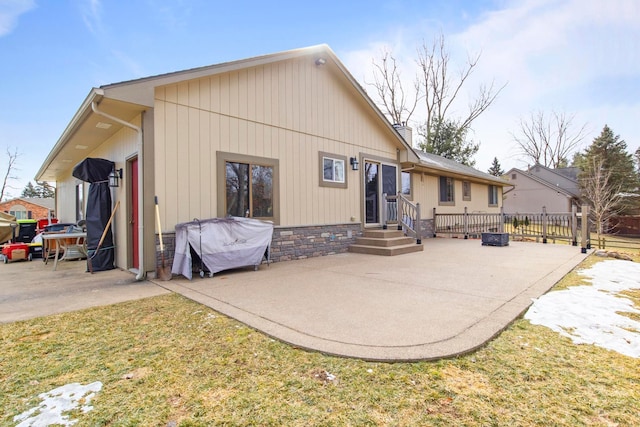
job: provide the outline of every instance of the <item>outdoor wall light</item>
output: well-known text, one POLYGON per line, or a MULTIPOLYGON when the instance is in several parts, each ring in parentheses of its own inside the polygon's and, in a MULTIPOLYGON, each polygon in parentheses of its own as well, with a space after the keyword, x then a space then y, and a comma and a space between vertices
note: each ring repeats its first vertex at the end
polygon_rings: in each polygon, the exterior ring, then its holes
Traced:
POLYGON ((324 58, 318 58, 315 60, 315 64, 318 66, 322 66, 326 64, 326 59, 324 58))
POLYGON ((359 167, 359 163, 356 157, 351 157, 350 159, 350 163, 352 167, 352 170, 357 171, 359 167))
POLYGON ((110 174, 109 177, 109 187, 119 187, 119 180, 121 180, 123 175, 123 170, 122 168, 118 169, 115 169, 115 166, 113 170, 110 174))

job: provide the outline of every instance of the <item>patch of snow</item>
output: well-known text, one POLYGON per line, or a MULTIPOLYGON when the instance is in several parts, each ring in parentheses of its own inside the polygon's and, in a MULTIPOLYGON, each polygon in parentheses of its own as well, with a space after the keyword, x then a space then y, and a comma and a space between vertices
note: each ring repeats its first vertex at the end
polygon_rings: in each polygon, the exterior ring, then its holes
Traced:
POLYGON ((52 425, 59 425, 70 426, 78 422, 75 420, 71 420, 68 415, 63 415, 66 413, 77 408, 82 401, 81 411, 85 413, 93 409, 90 405, 91 400, 102 387, 102 383, 98 381, 86 385, 82 385, 78 383, 69 384, 59 387, 48 392, 42 393, 38 396, 42 401, 39 405, 14 417, 13 422, 21 421, 16 427, 46 427, 52 425))
POLYGON ((590 269, 579 271, 593 284, 590 286, 574 286, 563 290, 550 292, 536 299, 524 317, 533 324, 545 326, 571 339, 576 344, 593 344, 635 358, 640 358, 640 322, 619 314, 619 312, 640 314, 640 310, 636 309, 631 300, 618 294, 623 291, 633 289, 640 289, 640 264, 621 260, 613 260, 596 263, 590 269))

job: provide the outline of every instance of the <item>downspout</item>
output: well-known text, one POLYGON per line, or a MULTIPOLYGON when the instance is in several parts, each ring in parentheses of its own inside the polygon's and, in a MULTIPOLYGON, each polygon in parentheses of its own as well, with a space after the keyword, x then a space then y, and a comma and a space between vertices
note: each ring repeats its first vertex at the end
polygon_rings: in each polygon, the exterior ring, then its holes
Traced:
POLYGON ((98 105, 94 100, 91 105, 93 112, 99 115, 107 118, 122 125, 132 129, 137 132, 138 162, 139 166, 138 177, 138 218, 139 240, 138 248, 139 270, 135 278, 138 281, 144 280, 145 276, 144 257, 144 236, 143 232, 144 228, 144 203, 143 178, 144 174, 143 151, 143 135, 142 128, 106 113, 99 110, 98 105))

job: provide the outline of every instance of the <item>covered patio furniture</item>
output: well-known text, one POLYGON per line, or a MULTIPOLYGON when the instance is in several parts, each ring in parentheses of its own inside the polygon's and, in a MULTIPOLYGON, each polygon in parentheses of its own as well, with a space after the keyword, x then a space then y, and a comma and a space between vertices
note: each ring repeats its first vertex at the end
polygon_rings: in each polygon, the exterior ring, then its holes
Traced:
POLYGON ((229 269, 252 266, 256 269, 265 257, 269 262, 269 252, 273 231, 273 223, 249 218, 237 217, 229 217, 193 221, 176 225, 176 246, 172 269, 172 274, 180 274, 191 280, 193 269, 193 255, 197 256, 196 265, 200 270, 200 277, 204 276, 206 270, 210 276, 220 271, 229 269))

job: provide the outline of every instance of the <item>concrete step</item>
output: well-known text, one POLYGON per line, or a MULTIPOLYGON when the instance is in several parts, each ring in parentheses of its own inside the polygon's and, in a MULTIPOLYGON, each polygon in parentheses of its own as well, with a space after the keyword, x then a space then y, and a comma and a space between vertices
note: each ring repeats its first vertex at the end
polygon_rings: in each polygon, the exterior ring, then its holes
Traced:
POLYGON ((355 244, 358 245, 367 246, 388 247, 405 245, 410 244, 415 244, 415 240, 410 237, 403 236, 399 237, 384 238, 370 237, 360 237, 356 238, 355 244))
POLYGON ((373 238, 382 239, 400 237, 404 237, 404 233, 402 230, 392 229, 371 229, 369 230, 364 230, 363 237, 369 238, 373 238))
POLYGON ((423 251, 424 248, 422 244, 410 243, 412 244, 408 244, 390 247, 384 247, 364 245, 360 245, 356 244, 349 246, 349 252, 365 254, 388 256, 392 256, 410 253, 423 251))

